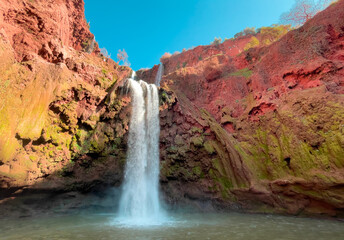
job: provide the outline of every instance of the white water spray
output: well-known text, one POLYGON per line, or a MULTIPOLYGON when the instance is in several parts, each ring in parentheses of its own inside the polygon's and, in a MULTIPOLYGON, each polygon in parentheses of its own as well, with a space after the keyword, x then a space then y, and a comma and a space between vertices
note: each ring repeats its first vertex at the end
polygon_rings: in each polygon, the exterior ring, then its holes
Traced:
POLYGON ((162 63, 160 63, 157 74, 155 80, 155 85, 159 87, 160 87, 160 84, 162 76, 164 71, 164 67, 162 63))
POLYGON ((144 225, 159 224, 161 217, 161 209, 159 199, 159 135, 160 131, 159 118, 159 100, 157 87, 153 84, 148 84, 142 80, 138 81, 134 80, 135 75, 133 72, 132 76, 128 81, 128 88, 130 88, 132 103, 132 111, 129 129, 128 148, 128 152, 124 178, 123 189, 119 207, 119 215, 122 222, 134 225, 144 225))

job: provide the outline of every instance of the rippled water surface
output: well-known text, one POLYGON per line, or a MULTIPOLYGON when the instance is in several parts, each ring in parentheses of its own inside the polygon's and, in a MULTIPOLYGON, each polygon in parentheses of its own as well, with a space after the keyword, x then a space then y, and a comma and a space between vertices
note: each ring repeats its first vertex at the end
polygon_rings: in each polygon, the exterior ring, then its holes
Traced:
POLYGON ((138 239, 142 240, 155 239, 215 239, 220 240, 224 239, 228 240, 247 239, 252 240, 259 239, 268 240, 273 239, 304 240, 309 239, 344 240, 344 223, 337 221, 265 215, 242 214, 234 213, 222 213, 220 214, 175 214, 165 221, 152 226, 138 226, 126 225, 117 220, 115 215, 102 214, 47 217, 37 218, 28 218, 16 220, 0 220, 0 239, 76 239, 114 239, 118 240, 123 239, 138 239))

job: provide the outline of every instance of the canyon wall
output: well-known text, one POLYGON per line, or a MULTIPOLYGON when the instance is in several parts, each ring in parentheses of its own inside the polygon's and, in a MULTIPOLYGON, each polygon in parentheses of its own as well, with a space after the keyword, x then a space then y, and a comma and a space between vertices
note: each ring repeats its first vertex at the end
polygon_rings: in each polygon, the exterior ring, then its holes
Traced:
MULTIPOLYGON (((323 214, 343 217, 344 206, 344 1, 340 1, 317 15, 303 26, 288 33, 273 43, 247 48, 253 36, 244 36, 208 46, 201 46, 161 60, 165 68, 160 91, 160 123, 161 185, 163 198, 171 206, 195 206, 203 210, 232 209, 256 212, 269 212, 295 214, 323 214)), ((124 67, 101 55, 85 20, 82 0, 65 0, 53 1, 31 0, 18 1, 0 0, 0 141, 0 216, 18 212, 18 216, 28 216, 40 211, 54 211, 86 208, 92 205, 101 206, 109 195, 117 197, 116 191, 108 190, 121 185, 126 154, 127 133, 130 114, 130 98, 122 90, 123 81, 130 75, 131 69, 124 67)), ((150 82, 154 81, 158 66, 151 69, 137 72, 139 77, 150 82)), ((260 32, 255 38, 262 42, 260 32)))
POLYGON ((0 126, 0 199, 1 215, 6 216, 14 211, 21 215, 31 215, 31 208, 48 209, 60 206, 76 209, 86 197, 82 193, 91 192, 95 189, 102 189, 108 186, 118 186, 121 182, 126 153, 126 135, 128 127, 130 109, 123 107, 129 105, 130 99, 118 97, 119 87, 131 72, 130 68, 121 66, 101 55, 84 16, 84 4, 82 0, 38 1, 40 0, 14 1, 0 0, 0 7, 0 126))
MULTIPOLYGON (((165 71, 161 84, 166 91, 166 98, 173 96, 169 108, 162 112, 162 129, 161 146, 163 171, 162 176, 163 186, 170 202, 188 203, 198 201, 201 206, 238 208, 256 212, 278 212, 292 214, 319 214, 342 215, 344 204, 344 94, 344 24, 344 1, 339 1, 317 15, 303 26, 288 33, 270 45, 262 45, 246 48, 253 37, 260 39, 259 33, 255 36, 250 35, 227 40, 221 44, 202 46, 169 57, 161 58, 165 71)), ((158 66, 148 70, 139 71, 138 76, 148 81, 154 81, 158 66)))

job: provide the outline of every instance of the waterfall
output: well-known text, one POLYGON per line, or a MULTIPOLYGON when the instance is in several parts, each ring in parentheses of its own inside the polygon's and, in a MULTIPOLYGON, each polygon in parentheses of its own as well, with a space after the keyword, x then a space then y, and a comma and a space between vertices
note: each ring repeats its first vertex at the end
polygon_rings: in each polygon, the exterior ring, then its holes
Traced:
POLYGON ((134 72, 133 70, 130 78, 134 80, 136 80, 136 76, 137 77, 135 70, 134 72))
POLYGON ((138 225, 147 224, 154 222, 159 222, 161 215, 161 209, 159 199, 159 135, 160 131, 159 116, 159 100, 157 87, 153 84, 148 84, 142 80, 138 81, 134 80, 134 72, 132 78, 128 79, 128 88, 130 88, 132 109, 129 128, 128 151, 122 193, 119 205, 119 215, 121 219, 127 223, 138 225))
POLYGON ((160 84, 162 76, 164 71, 164 67, 162 63, 160 63, 157 74, 155 80, 155 82, 156 86, 160 87, 160 84))

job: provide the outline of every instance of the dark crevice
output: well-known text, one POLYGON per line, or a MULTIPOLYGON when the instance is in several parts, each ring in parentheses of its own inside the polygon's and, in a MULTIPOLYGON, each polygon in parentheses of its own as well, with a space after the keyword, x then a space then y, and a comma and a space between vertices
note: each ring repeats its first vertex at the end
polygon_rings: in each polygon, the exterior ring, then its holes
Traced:
POLYGON ((23 188, 24 187, 11 187, 7 188, 0 188, 0 200, 2 200, 11 196, 17 191, 23 188))
POLYGON ((19 134, 17 132, 15 138, 21 141, 22 141, 22 143, 23 147, 24 147, 30 143, 32 141, 29 139, 21 138, 19 134))
POLYGON ((290 169, 291 168, 290 164, 291 158, 290 157, 285 157, 287 158, 284 158, 285 163, 286 162, 288 168, 290 169))
POLYGON ((298 84, 296 84, 288 86, 288 89, 292 89, 296 87, 298 84))
POLYGON ((61 172, 61 175, 64 177, 72 177, 74 175, 74 171, 72 170, 65 170, 61 172))
POLYGON ((96 109, 96 113, 97 113, 106 106, 107 94, 101 101, 97 107, 96 109))
POLYGON ((40 138, 39 138, 36 140, 32 141, 32 145, 36 145, 37 146, 45 143, 46 142, 42 135, 41 134, 40 138))
POLYGON ((55 113, 55 114, 59 115, 61 112, 59 108, 57 106, 53 105, 53 102, 49 107, 49 109, 55 113))
POLYGON ((316 143, 311 144, 311 146, 314 150, 318 150, 321 144, 320 142, 316 142, 316 143))
POLYGON ((78 119, 78 125, 80 128, 81 129, 82 129, 89 132, 94 130, 91 126, 85 123, 83 123, 81 119, 78 119))
POLYGON ((69 124, 69 120, 67 115, 66 115, 62 112, 61 111, 59 108, 59 107, 52 105, 48 108, 52 111, 57 115, 58 115, 62 122, 66 124, 69 124))
POLYGON ((87 153, 87 157, 88 156, 93 159, 97 159, 99 157, 99 153, 87 153))

